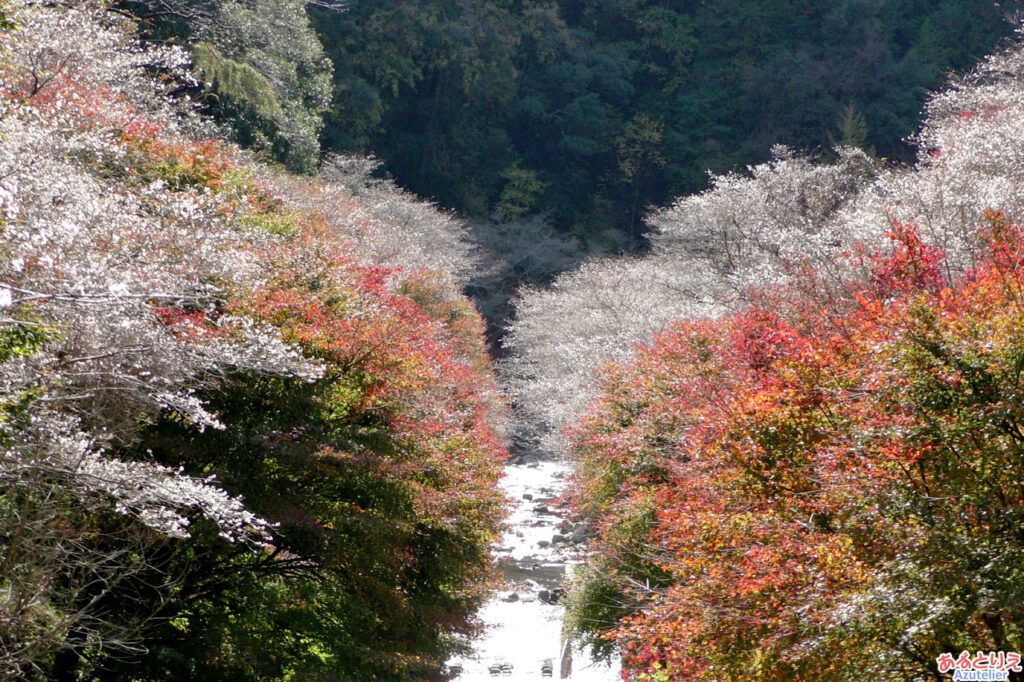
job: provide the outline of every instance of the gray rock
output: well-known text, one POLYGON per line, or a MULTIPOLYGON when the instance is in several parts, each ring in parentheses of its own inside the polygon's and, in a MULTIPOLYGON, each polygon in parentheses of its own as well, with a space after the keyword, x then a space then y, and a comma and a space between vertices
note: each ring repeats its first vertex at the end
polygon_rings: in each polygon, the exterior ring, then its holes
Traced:
POLYGON ((534 506, 533 510, 535 513, 544 514, 550 513, 548 506, 543 504, 539 504, 534 506))
POLYGON ((565 596, 566 592, 564 588, 555 588, 551 590, 542 590, 538 593, 538 597, 543 603, 550 604, 557 604, 565 596))
POLYGON ((533 501, 533 495, 529 493, 525 493, 524 495, 523 493, 522 499, 529 501, 533 501))
POLYGON ((497 662, 489 665, 488 670, 491 676, 510 676, 512 673, 513 667, 511 663, 505 662, 497 662))

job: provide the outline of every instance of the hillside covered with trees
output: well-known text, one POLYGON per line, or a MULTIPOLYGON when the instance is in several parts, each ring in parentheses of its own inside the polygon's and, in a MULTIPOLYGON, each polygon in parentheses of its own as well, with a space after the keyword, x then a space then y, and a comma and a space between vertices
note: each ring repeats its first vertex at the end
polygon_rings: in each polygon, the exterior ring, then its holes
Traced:
POLYGON ((570 594, 570 624, 578 637, 622 661, 627 680, 765 680, 944 679, 937 662, 983 651, 1019 652, 1024 645, 1020 473, 1024 452, 1020 426, 1024 264, 1024 163, 1024 51, 1019 45, 992 57, 929 100, 913 167, 884 164, 855 149, 839 149, 834 163, 816 163, 780 147, 771 162, 713 179, 711 190, 684 198, 651 216, 652 253, 644 258, 595 261, 521 296, 508 340, 510 385, 549 448, 567 448, 578 463, 574 507, 594 527, 593 557, 570 594))
POLYGON ((334 91, 322 139, 326 149, 374 152, 403 187, 471 216, 508 220, 532 213, 545 214, 561 229, 621 246, 635 246, 646 208, 707 187, 707 170, 719 173, 767 160, 773 144, 827 152, 835 143, 858 146, 890 159, 911 161, 914 150, 902 140, 915 132, 926 93, 941 86, 950 71, 968 69, 1013 29, 1001 8, 989 0, 770 0, 713 0, 667 2, 663 0, 389 0, 382 2, 349 2, 344 12, 314 9, 315 25, 334 68, 334 91))
POLYGON ((339 158, 326 165, 320 179, 292 177, 221 141, 179 89, 197 86, 182 48, 142 45, 131 21, 99 4, 10 1, 0 5, 0 507, 0 679, 420 680, 431 677, 476 628, 473 613, 492 583, 490 544, 497 537, 504 501, 494 486, 504 454, 504 410, 483 344, 481 319, 460 292, 459 276, 473 264, 459 224, 388 184, 366 178, 363 161, 339 158))

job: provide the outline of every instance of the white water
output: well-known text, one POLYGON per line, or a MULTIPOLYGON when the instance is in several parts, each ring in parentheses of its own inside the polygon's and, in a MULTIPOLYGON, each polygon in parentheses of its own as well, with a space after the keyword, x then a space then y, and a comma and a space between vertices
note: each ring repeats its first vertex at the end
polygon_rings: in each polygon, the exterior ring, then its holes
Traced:
POLYGON ((551 542, 566 514, 556 498, 562 493, 569 467, 561 462, 542 461, 509 464, 501 487, 517 502, 509 520, 510 528, 496 554, 506 574, 506 584, 482 610, 480 615, 488 627, 487 634, 476 642, 474 657, 450 661, 450 666, 460 666, 463 672, 455 679, 461 682, 473 682, 498 679, 512 681, 566 679, 578 682, 615 682, 620 680, 619 670, 591 660, 587 652, 573 651, 571 657, 571 672, 563 676, 562 627, 563 605, 543 603, 540 593, 563 585, 574 564, 579 563, 581 547, 568 543, 540 547, 551 542), (544 662, 551 664, 552 676, 543 676, 544 662), (537 511, 538 505, 548 506, 549 512, 537 511), (524 499, 524 495, 532 496, 532 500, 524 499))

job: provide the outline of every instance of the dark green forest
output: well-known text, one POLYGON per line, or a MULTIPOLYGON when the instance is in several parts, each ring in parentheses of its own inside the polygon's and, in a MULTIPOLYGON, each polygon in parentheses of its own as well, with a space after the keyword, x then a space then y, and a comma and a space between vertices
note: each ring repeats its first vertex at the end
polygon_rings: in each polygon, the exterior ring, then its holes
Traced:
POLYGON ((310 3, 311 32, 298 1, 274 0, 228 3, 211 0, 123 0, 121 6, 143 19, 143 32, 153 40, 185 43, 206 83, 190 88, 215 117, 230 124, 237 142, 262 149, 294 170, 313 170, 319 152, 373 154, 383 162, 381 172, 408 190, 473 219, 508 223, 524 216, 542 216, 558 229, 605 249, 638 247, 646 208, 707 187, 709 172, 721 173, 767 160, 774 144, 825 154, 838 143, 858 146, 888 160, 909 161, 924 98, 956 72, 969 68, 1013 32, 1012 10, 989 0, 843 0, 827 3, 804 0, 741 1, 553 0, 389 0, 310 3))
POLYGON ((910 159, 910 146, 903 140, 915 130, 926 93, 942 84, 951 72, 967 68, 1013 30, 1002 9, 989 0, 761 0, 650 1, 636 0, 350 1, 344 11, 312 8, 319 37, 334 65, 334 91, 321 140, 325 149, 373 153, 384 161, 384 169, 404 187, 467 215, 507 220, 531 213, 547 214, 556 226, 584 237, 610 231, 637 237, 645 208, 706 187, 708 171, 721 172, 765 160, 776 143, 825 153, 836 143, 854 144, 893 160, 910 159))

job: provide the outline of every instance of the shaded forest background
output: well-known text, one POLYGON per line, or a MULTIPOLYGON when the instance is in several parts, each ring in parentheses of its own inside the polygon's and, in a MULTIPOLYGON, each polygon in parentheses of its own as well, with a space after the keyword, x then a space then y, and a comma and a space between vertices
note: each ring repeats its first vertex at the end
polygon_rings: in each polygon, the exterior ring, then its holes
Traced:
POLYGON ((911 160, 911 147, 903 140, 916 129, 925 94, 943 83, 951 71, 967 68, 1013 30, 1005 9, 988 0, 846 0, 824 3, 813 0, 750 1, 551 0, 453 1, 350 2, 342 11, 312 8, 316 30, 334 66, 333 95, 321 140, 326 149, 375 154, 401 186, 471 217, 508 221, 529 214, 545 214, 555 227, 612 250, 637 246, 645 207, 706 188, 709 170, 718 173, 766 160, 773 144, 822 151, 841 141, 895 160, 911 160))

